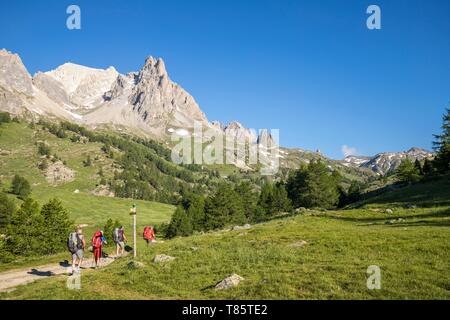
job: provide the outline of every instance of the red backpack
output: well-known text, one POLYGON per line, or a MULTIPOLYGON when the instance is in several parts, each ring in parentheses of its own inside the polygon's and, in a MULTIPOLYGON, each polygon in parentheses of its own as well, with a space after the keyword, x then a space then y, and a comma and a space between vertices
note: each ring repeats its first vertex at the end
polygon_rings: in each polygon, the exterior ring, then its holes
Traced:
POLYGON ((98 248, 102 246, 102 234, 100 232, 96 232, 98 233, 95 233, 92 239, 92 245, 94 248, 98 248))
POLYGON ((150 227, 146 226, 144 229, 144 234, 143 232, 144 238, 145 239, 149 239, 151 238, 151 234, 150 227))

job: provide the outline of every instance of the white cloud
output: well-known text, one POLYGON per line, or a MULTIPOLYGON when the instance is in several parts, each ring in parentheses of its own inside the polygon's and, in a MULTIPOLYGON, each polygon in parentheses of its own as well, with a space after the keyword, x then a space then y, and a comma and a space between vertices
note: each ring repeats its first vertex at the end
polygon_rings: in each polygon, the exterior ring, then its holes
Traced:
POLYGON ((356 148, 347 146, 348 145, 343 145, 341 148, 341 150, 344 156, 345 157, 353 155, 357 155, 358 153, 356 148))

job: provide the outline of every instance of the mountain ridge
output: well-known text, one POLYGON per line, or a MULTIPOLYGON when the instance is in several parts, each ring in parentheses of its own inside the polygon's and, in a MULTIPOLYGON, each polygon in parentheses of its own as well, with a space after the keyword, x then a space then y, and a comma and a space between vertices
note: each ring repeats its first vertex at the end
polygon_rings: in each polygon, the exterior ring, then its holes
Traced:
MULTIPOLYGON (((274 145, 273 136, 266 130, 255 131, 247 128, 237 121, 224 124, 218 121, 210 122, 193 97, 178 84, 172 81, 167 72, 163 58, 147 57, 142 68, 138 71, 121 74, 112 66, 105 69, 99 69, 68 62, 50 71, 38 72, 33 76, 29 74, 19 55, 3 49, 0 53, 0 109, 17 115, 29 112, 34 117, 48 117, 66 120, 94 128, 109 126, 120 128, 126 128, 135 134, 143 134, 159 140, 167 140, 172 133, 179 136, 192 135, 195 123, 200 123, 209 134, 220 133, 239 142, 274 145)), ((404 157, 403 152, 381 153, 373 157, 362 157, 350 156, 340 162, 345 166, 356 168, 368 168, 379 174, 384 174, 393 170, 399 163, 399 159, 404 157)), ((433 155, 424 149, 423 152, 411 152, 405 157, 422 159, 433 155)), ((270 163, 275 159, 265 151, 261 157, 268 157, 264 161, 270 163)), ((248 169, 247 165, 236 162, 235 165, 248 169)), ((210 140, 211 136, 205 135, 204 140, 210 140)), ((281 154, 277 158, 283 159, 285 155, 281 154)), ((298 166, 298 161, 291 165, 298 166)), ((227 154, 234 151, 226 150, 227 154)))

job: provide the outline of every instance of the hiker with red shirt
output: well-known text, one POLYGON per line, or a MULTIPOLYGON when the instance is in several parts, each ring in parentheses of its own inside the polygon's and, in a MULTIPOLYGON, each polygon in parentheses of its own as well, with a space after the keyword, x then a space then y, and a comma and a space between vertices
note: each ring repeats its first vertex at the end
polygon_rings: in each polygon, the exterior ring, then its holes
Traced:
POLYGON ((144 229, 143 235, 144 239, 147 243, 148 246, 150 243, 155 241, 155 234, 153 226, 146 226, 144 229))
POLYGON ((102 255, 102 249, 103 243, 106 243, 106 239, 103 234, 103 230, 102 232, 101 230, 96 232, 93 236, 91 240, 92 248, 93 246, 94 262, 95 268, 99 268, 100 262, 102 255))

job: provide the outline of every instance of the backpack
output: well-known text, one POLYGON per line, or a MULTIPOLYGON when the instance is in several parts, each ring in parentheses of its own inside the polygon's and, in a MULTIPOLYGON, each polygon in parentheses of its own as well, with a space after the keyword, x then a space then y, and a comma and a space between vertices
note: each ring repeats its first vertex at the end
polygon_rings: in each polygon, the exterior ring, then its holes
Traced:
POLYGON ((150 228, 151 227, 147 226, 144 228, 143 237, 144 235, 144 239, 150 239, 151 235, 150 232, 150 228))
POLYGON ((79 238, 77 233, 75 232, 73 232, 69 234, 69 237, 67 243, 67 247, 68 249, 71 253, 75 253, 78 249, 78 243, 79 238))
POLYGON ((119 229, 117 228, 115 228, 113 232, 113 240, 114 242, 118 242, 120 241, 119 238, 119 229))
POLYGON ((119 242, 123 242, 124 240, 124 231, 123 229, 119 229, 118 232, 118 240, 119 242))
POLYGON ((92 240, 92 244, 94 248, 100 248, 102 245, 102 236, 95 235, 92 240))
POLYGON ((77 242, 76 248, 79 250, 83 250, 84 248, 83 244, 83 240, 81 236, 77 233, 76 232, 77 242))

